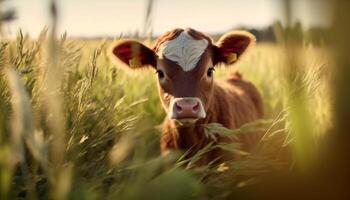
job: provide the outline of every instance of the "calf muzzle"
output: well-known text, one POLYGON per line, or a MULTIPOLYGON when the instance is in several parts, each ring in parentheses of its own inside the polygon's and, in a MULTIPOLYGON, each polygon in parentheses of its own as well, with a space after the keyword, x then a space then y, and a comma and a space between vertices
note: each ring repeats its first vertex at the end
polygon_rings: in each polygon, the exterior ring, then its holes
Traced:
POLYGON ((175 98, 171 101, 169 110, 170 110, 169 114, 169 118, 174 119, 194 119, 205 118, 206 114, 201 100, 199 98, 193 97, 186 97, 182 98, 175 98))

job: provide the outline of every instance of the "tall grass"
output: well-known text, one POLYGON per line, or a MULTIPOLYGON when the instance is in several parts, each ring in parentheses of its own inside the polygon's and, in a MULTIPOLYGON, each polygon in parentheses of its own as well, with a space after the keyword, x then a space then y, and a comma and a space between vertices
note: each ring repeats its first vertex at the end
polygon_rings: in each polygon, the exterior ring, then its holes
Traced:
MULTIPOLYGON (((303 36, 276 24, 276 31, 280 44, 259 44, 236 65, 218 69, 215 78, 223 78, 233 70, 241 70, 244 78, 252 81, 263 94, 267 118, 230 131, 219 124, 205 124, 207 136, 211 137, 213 133, 228 135, 237 134, 248 134, 255 131, 262 131, 264 135, 257 148, 250 152, 242 152, 238 144, 222 145, 209 145, 191 158, 185 159, 186 152, 172 152, 162 157, 159 152, 159 127, 165 115, 158 99, 155 74, 151 71, 146 71, 140 74, 127 74, 109 59, 109 46, 114 41, 82 41, 68 39, 66 33, 60 37, 56 34, 57 13, 54 0, 51 5, 52 28, 42 32, 38 39, 32 40, 20 30, 15 40, 1 39, 0 44, 0 199, 207 199, 260 198, 251 194, 264 194, 276 186, 267 185, 263 192, 253 186, 271 183, 265 179, 289 172, 315 172, 325 142, 334 128, 342 139, 346 137, 347 125, 344 120, 348 114, 345 97, 348 79, 343 76, 346 72, 347 61, 343 41, 339 40, 335 48, 336 62, 331 62, 332 52, 328 46, 321 47, 303 43, 303 36), (239 161, 211 164, 198 168, 193 165, 204 153, 216 147, 242 154, 243 159, 239 161), (344 67, 335 73, 338 81, 334 84, 333 67, 334 63, 344 67), (292 151, 288 153, 288 147, 292 147, 292 151)), ((278 184, 289 184, 294 188, 288 176, 283 180, 279 180, 278 184)), ((338 31, 333 35, 342 35, 339 24, 334 25, 338 31)))
MULTIPOLYGON (((231 194, 233 188, 256 183, 261 175, 274 170, 288 168, 274 152, 283 150, 283 146, 289 143, 288 139, 280 141, 286 129, 285 112, 287 95, 282 95, 286 81, 280 76, 283 60, 278 57, 270 58, 274 54, 280 54, 280 47, 271 45, 259 45, 236 66, 218 71, 218 77, 223 76, 231 70, 238 68, 243 71, 244 77, 253 81, 263 93, 267 111, 267 121, 247 126, 233 132, 215 124, 208 126, 208 134, 219 131, 223 134, 238 134, 258 129, 267 133, 261 145, 244 160, 232 163, 224 163, 218 166, 210 165, 204 168, 192 169, 192 165, 198 157, 187 160, 180 159, 176 153, 163 157, 159 156, 159 131, 158 126, 162 121, 164 114, 159 102, 155 82, 156 78, 153 72, 145 72, 141 75, 127 74, 111 63, 107 56, 107 50, 111 41, 105 41, 83 50, 86 41, 82 42, 67 40, 65 36, 58 41, 59 63, 61 78, 58 97, 52 98, 52 93, 42 86, 43 76, 48 76, 45 70, 48 62, 46 46, 51 42, 45 30, 38 40, 31 40, 20 32, 17 40, 6 44, 3 51, 8 63, 6 69, 11 70, 22 86, 21 95, 29 97, 26 109, 32 110, 28 117, 32 118, 33 130, 26 129, 26 136, 22 139, 26 144, 18 143, 26 150, 20 154, 26 158, 22 163, 5 165, 12 172, 5 181, 10 197, 43 198, 54 197, 53 192, 66 192, 68 196, 56 196, 56 198, 91 198, 95 199, 106 198, 138 199, 146 195, 150 198, 167 199, 171 196, 178 199, 213 197, 224 198, 231 194), (55 160, 58 155, 52 151, 54 134, 50 123, 58 123, 49 112, 51 108, 47 108, 61 101, 62 107, 60 112, 66 126, 62 143, 60 161, 55 160), (28 170, 22 171, 20 165, 27 166, 28 170)), ((17 91, 4 82, 3 104, 9 111, 5 116, 16 116, 15 109, 11 109, 11 101, 14 97, 6 91, 17 91)), ((311 99, 321 105, 327 105, 327 99, 316 97, 321 93, 320 86, 309 84, 322 81, 311 81, 306 85, 314 89, 310 91, 311 99)), ((310 55, 307 59, 320 57, 319 48, 308 48, 310 55)), ((327 61, 321 60, 315 65, 307 70, 316 71, 327 61)), ((6 141, 2 148, 15 146, 10 141, 6 141)), ((224 148, 238 151, 237 146, 225 146, 224 148)), ((8 156, 12 155, 9 149, 0 151, 8 156)), ((23 123, 12 118, 8 119, 17 124, 23 123)), ((209 145, 202 153, 215 147, 209 145)), ((322 115, 319 120, 326 120, 322 115)), ((5 124, 6 129, 13 130, 5 124)), ((23 122, 30 123, 28 118, 23 122)), ((7 75, 2 79, 7 81, 7 75)), ((305 80, 311 77, 304 76, 305 80)))

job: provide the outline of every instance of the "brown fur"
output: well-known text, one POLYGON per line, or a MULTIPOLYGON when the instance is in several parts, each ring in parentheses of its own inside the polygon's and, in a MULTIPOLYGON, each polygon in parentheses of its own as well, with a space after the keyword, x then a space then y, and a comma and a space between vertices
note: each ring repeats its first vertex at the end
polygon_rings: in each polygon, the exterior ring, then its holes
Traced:
MULTIPOLYGON (((164 42, 176 38, 184 29, 175 29, 172 31, 168 32, 159 38, 152 50, 138 42, 130 40, 126 40, 113 47, 113 54, 125 64, 128 65, 129 60, 136 57, 141 63, 140 68, 150 65, 154 68, 163 72, 164 76, 159 78, 158 85, 160 98, 164 108, 168 113, 170 100, 173 98, 186 97, 195 97, 200 99, 204 106, 206 113, 206 118, 200 119, 194 124, 182 126, 172 119, 166 118, 164 122, 161 138, 161 151, 164 153, 170 149, 189 151, 189 157, 210 143, 223 143, 240 142, 243 150, 250 151, 255 145, 260 137, 259 134, 252 134, 242 135, 238 137, 225 137, 217 135, 215 139, 206 136, 204 130, 204 124, 213 123, 220 123, 225 127, 231 129, 236 129, 246 123, 254 121, 263 117, 263 105, 261 96, 253 84, 243 79, 241 75, 237 72, 231 74, 226 80, 218 81, 214 81, 213 77, 207 75, 207 71, 220 63, 231 64, 237 61, 228 58, 235 54, 239 60, 245 50, 250 46, 255 43, 255 37, 247 32, 236 31, 226 34, 219 40, 218 45, 213 44, 211 38, 202 33, 190 28, 186 31, 195 39, 206 39, 209 45, 205 50, 195 68, 187 72, 183 71, 181 67, 164 56, 161 59, 157 54, 160 47, 164 42), (132 51, 133 46, 136 50, 132 51), (161 66, 159 69, 157 63, 161 66)), ((235 157, 230 153, 220 149, 215 149, 204 156, 198 163, 199 165, 204 164, 219 158, 225 160, 235 157)))
MULTIPOLYGON (((206 118, 198 121, 196 124, 188 127, 177 127, 174 121, 169 119, 164 120, 161 141, 161 151, 165 152, 170 149, 178 149, 187 150, 191 149, 192 153, 189 155, 192 155, 214 140, 205 136, 203 124, 212 123, 220 123, 225 127, 231 129, 238 128, 244 124, 259 119, 263 117, 263 105, 261 96, 253 84, 240 78, 240 76, 234 75, 229 78, 221 82, 214 82, 213 94, 213 98, 209 107, 206 118)), ((226 143, 235 142, 241 142, 243 150, 248 151, 254 147, 260 137, 260 134, 249 134, 230 138, 218 137, 216 142, 222 142, 226 143)), ((207 154, 198 164, 205 164, 217 158, 230 159, 233 155, 230 153, 218 149, 207 154)))
MULTIPOLYGON (((205 104, 207 115, 205 119, 198 120, 195 125, 187 126, 178 126, 175 121, 167 118, 164 120, 161 141, 161 151, 164 153, 170 149, 191 150, 189 157, 210 143, 215 141, 211 138, 207 138, 205 134, 203 124, 214 123, 220 123, 225 127, 231 129, 239 128, 243 124, 254 121, 263 117, 263 105, 261 96, 253 84, 243 79, 241 75, 237 72, 231 74, 226 80, 218 82, 212 80, 208 81, 204 81, 206 84, 199 80, 202 77, 197 75, 208 69, 202 67, 209 61, 208 58, 213 58, 213 63, 225 62, 225 54, 229 51, 233 51, 240 56, 246 48, 241 48, 242 45, 249 46, 251 36, 247 37, 239 37, 232 41, 225 39, 219 41, 220 45, 224 45, 228 47, 225 51, 212 45, 212 40, 207 36, 190 28, 189 34, 196 39, 206 39, 209 43, 209 47, 203 55, 196 68, 187 74, 190 78, 180 78, 185 77, 175 64, 170 63, 164 64, 171 67, 166 68, 166 72, 176 84, 176 87, 170 87, 171 82, 165 85, 159 84, 160 95, 165 109, 169 106, 170 97, 163 98, 165 90, 176 96, 186 97, 187 96, 195 96, 200 97, 205 104), (217 51, 221 51, 219 55, 217 51)), ((237 142, 241 143, 243 150, 248 151, 254 147, 260 136, 257 134, 250 134, 237 137, 228 138, 218 137, 214 143, 222 142, 224 143, 237 142)), ((203 157, 197 164, 205 164, 221 157, 225 160, 233 157, 232 153, 226 152, 217 148, 203 157)), ((175 29, 176 34, 165 34, 165 37, 161 37, 156 45, 155 52, 159 48, 160 44, 164 42, 168 39, 168 35, 178 35, 179 30, 175 29)))

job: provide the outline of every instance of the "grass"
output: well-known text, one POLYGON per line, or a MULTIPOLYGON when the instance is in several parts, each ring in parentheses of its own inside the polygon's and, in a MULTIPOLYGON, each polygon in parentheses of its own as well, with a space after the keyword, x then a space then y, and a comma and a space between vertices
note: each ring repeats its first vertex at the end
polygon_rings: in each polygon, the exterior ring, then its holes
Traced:
MULTIPOLYGON (((331 45, 315 46, 307 43, 299 27, 285 31, 278 23, 275 28, 278 44, 259 43, 234 66, 221 67, 215 71, 215 78, 223 78, 236 69, 241 71, 244 77, 255 84, 263 96, 266 114, 265 119, 247 124, 236 130, 229 130, 218 124, 204 124, 208 138, 215 133, 224 135, 247 134, 257 131, 263 132, 264 136, 253 152, 242 152, 238 144, 210 144, 191 158, 185 159, 187 152, 174 152, 161 156, 159 150, 160 125, 165 116, 158 98, 156 74, 151 70, 127 74, 108 57, 111 40, 72 40, 65 34, 59 37, 55 34, 57 11, 53 0, 51 6, 52 31, 44 30, 35 41, 19 31, 17 38, 12 40, 0 39, 0 199, 204 199, 284 199, 291 196, 303 199, 310 197, 326 197, 339 200, 342 194, 347 194, 346 187, 348 171, 348 126, 349 100, 347 71, 349 62, 346 49, 349 43, 346 37, 350 32, 343 24, 347 23, 348 4, 341 1, 336 4, 335 22, 326 43, 331 45), (197 167, 193 165, 203 154, 215 147, 242 154, 242 160, 197 167)), ((286 16, 290 15, 291 0, 284 1, 286 16)), ((145 30, 152 21, 150 17, 151 5, 147 11, 145 30)))
MULTIPOLYGON (((136 199, 148 197, 145 199, 225 199, 234 193, 235 189, 255 184, 264 174, 293 167, 284 162, 284 154, 279 155, 275 153, 280 151, 295 138, 291 135, 287 138, 283 136, 290 133, 291 121, 288 117, 291 112, 289 98, 293 94, 286 78, 284 65, 287 59, 282 46, 271 44, 259 44, 246 55, 243 60, 234 66, 222 67, 216 72, 216 78, 222 78, 234 70, 240 70, 245 78, 252 81, 262 93, 266 109, 266 120, 248 125, 239 130, 228 130, 217 124, 208 125, 207 133, 218 132, 225 134, 246 134, 257 129, 266 133, 259 146, 241 161, 224 163, 217 165, 212 164, 201 168, 192 168, 192 164, 203 152, 208 151, 215 146, 209 146, 189 160, 184 160, 179 151, 164 157, 159 155, 159 127, 165 115, 158 98, 155 73, 151 70, 136 74, 126 73, 113 63, 108 56, 108 51, 111 41, 84 41, 68 40, 65 35, 58 41, 51 41, 57 45, 53 56, 49 52, 50 42, 47 32, 43 31, 42 35, 35 41, 20 33, 15 41, 2 41, 1 46, 1 106, 3 111, 0 115, 1 129, 0 151, 1 193, 2 199, 136 199)), ((313 128, 311 137, 317 141, 331 127, 330 100, 328 84, 329 75, 326 71, 328 64, 327 49, 308 45, 300 48, 300 61, 302 69, 297 76, 306 95, 305 102, 313 128)), ((235 151, 239 150, 237 145, 219 147, 235 151)))

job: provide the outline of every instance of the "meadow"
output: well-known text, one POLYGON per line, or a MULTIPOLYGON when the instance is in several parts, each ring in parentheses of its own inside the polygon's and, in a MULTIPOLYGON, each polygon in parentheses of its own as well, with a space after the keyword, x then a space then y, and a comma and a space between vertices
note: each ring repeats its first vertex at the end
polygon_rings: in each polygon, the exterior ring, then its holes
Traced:
MULTIPOLYGON (((171 152, 166 155, 160 155, 159 146, 160 127, 165 116, 158 95, 156 74, 152 69, 131 73, 125 71, 110 58, 110 48, 112 43, 122 38, 99 40, 72 39, 66 34, 60 35, 56 33, 56 11, 52 8, 52 29, 44 29, 38 38, 34 39, 19 30, 16 39, 0 39, 0 199, 151 199, 307 199, 314 197, 333 199, 344 199, 348 198, 349 162, 348 156, 349 144, 348 123, 350 108, 348 47, 350 30, 346 27, 349 5, 338 6, 334 22, 327 38, 317 45, 307 40, 308 36, 297 26, 282 27, 278 22, 274 27, 277 43, 264 43, 260 41, 244 55, 240 61, 231 66, 221 66, 215 71, 214 79, 224 78, 234 70, 240 71, 244 78, 254 83, 263 96, 265 108, 265 118, 233 130, 226 129, 219 124, 205 124, 207 137, 217 134, 231 135, 248 134, 259 131, 265 134, 256 148, 250 152, 241 152, 239 144, 210 144, 191 158, 185 156, 187 152, 171 152), (222 148, 242 155, 242 160, 212 163, 197 168, 194 163, 204 154, 214 148, 222 148)), ((147 40, 146 44, 150 45, 155 41, 147 40)))
MULTIPOLYGON (((302 111, 304 123, 313 128, 306 132, 312 141, 318 141, 331 126, 329 82, 330 76, 326 69, 329 64, 328 51, 324 48, 305 44, 298 47, 298 62, 302 66, 294 81, 299 83, 291 86, 285 66, 288 60, 284 45, 259 43, 250 50, 241 61, 233 66, 221 66, 215 73, 215 78, 223 78, 229 73, 235 70, 242 72, 244 78, 252 81, 263 94, 266 115, 264 120, 247 125, 237 130, 228 130, 216 124, 208 125, 208 132, 219 132, 223 134, 246 134, 258 130, 263 131, 265 135, 257 149, 249 154, 241 161, 224 163, 197 168, 193 167, 193 163, 204 153, 214 147, 209 146, 193 158, 186 160, 182 156, 184 152, 176 152, 162 157, 159 152, 159 129, 165 115, 158 98, 155 72, 151 69, 134 73, 125 72, 109 57, 111 40, 96 41, 67 39, 67 35, 63 35, 59 40, 51 40, 49 32, 43 31, 39 38, 34 41, 20 31, 15 41, 1 41, 1 64, 2 68, 1 91, 1 180, 1 199, 142 199, 224 199, 230 197, 235 189, 258 182, 261 176, 270 172, 293 169, 295 158, 306 165, 311 155, 303 153, 298 155, 300 139, 291 130, 294 115, 291 111, 291 97, 302 90, 304 97, 299 106, 307 109, 302 111), (285 154, 275 153, 287 149, 291 149, 293 159, 284 159, 285 154)), ((233 151, 239 151, 238 145, 221 147, 233 151)))

